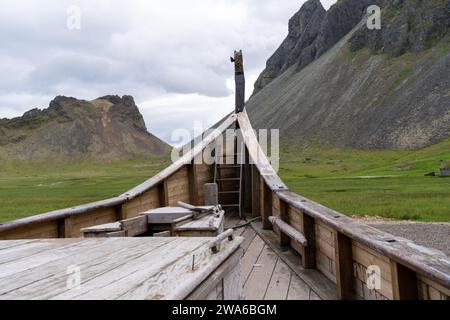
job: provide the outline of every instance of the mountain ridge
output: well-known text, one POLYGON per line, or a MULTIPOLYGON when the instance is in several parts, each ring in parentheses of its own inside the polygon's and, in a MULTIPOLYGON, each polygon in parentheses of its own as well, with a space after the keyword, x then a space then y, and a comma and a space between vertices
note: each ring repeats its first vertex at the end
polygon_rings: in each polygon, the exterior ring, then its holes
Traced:
POLYGON ((3 161, 12 160, 32 161, 47 160, 78 160, 86 158, 99 160, 122 159, 129 159, 137 157, 160 156, 168 152, 169 146, 161 140, 148 132, 143 118, 132 97, 125 95, 121 97, 114 95, 109 95, 90 101, 77 99, 72 97, 58 96, 50 102, 48 108, 42 109, 35 108, 25 112, 23 116, 10 119, 0 119, 0 157, 3 161))
MULTIPOLYGON (((249 99, 247 106, 249 116, 255 128, 279 129, 282 142, 294 141, 306 144, 313 141, 336 146, 366 149, 410 150, 424 147, 450 137, 450 43, 448 33, 450 17, 450 1, 422 2, 418 5, 416 0, 384 0, 378 2, 382 9, 382 30, 368 30, 364 19, 322 55, 304 67, 294 63, 249 99), (412 26, 402 27, 406 21, 413 21, 412 26), (373 44, 371 39, 377 39, 373 44)), ((346 4, 352 4, 354 0, 342 0, 336 5, 342 7, 346 4)), ((341 19, 347 16, 344 10, 341 19)), ((304 5, 317 1, 311 0, 304 5)))

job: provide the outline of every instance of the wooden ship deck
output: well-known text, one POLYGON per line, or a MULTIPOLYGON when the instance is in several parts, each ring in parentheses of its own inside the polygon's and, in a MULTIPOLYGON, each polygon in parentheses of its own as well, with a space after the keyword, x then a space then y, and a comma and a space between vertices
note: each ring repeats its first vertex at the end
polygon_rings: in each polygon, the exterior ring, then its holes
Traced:
MULTIPOLYGON (((417 299, 447 300, 450 295, 450 258, 438 250, 429 249, 371 227, 290 191, 279 177, 262 150, 243 105, 243 88, 238 88, 236 112, 230 115, 176 162, 144 183, 121 195, 110 199, 0 224, 0 299, 256 299, 362 299, 395 300, 417 299), (196 219, 197 206, 212 205, 210 191, 215 189, 218 195, 218 202, 228 213, 224 216, 210 211, 206 221, 186 221, 182 215, 169 222, 152 220, 152 212, 188 203, 195 207, 191 219, 196 219), (81 288, 69 289, 67 267, 81 267, 81 288), (197 161, 206 152, 215 151, 215 161, 211 163, 197 161), (230 137, 225 133, 230 128, 242 135, 242 144, 236 145, 236 137, 230 137), (245 160, 237 164, 221 163, 219 158, 238 157, 245 160), (226 151, 228 146, 233 146, 231 155, 226 151)), ((242 63, 237 63, 236 77, 243 77, 242 63)))

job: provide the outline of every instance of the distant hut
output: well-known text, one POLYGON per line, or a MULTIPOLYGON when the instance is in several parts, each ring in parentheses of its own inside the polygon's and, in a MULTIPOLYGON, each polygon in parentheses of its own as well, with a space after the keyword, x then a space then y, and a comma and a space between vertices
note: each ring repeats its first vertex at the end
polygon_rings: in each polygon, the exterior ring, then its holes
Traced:
POLYGON ((450 161, 441 161, 441 166, 440 170, 441 176, 450 177, 450 161))

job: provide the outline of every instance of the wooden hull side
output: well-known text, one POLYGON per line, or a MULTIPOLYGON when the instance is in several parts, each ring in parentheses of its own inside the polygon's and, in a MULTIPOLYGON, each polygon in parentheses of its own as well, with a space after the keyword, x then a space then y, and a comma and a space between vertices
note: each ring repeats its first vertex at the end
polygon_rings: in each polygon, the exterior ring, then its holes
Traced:
POLYGON ((246 188, 251 197, 247 203, 250 211, 248 216, 257 217, 261 215, 264 229, 271 229, 278 234, 281 243, 292 247, 301 257, 301 262, 305 268, 316 268, 336 284, 338 296, 343 299, 375 299, 379 300, 422 299, 450 299, 450 259, 441 252, 416 245, 410 241, 397 237, 360 223, 344 215, 291 192, 278 176, 261 150, 247 115, 245 111, 231 116, 189 154, 141 185, 118 197, 74 208, 61 210, 0 225, 0 240, 78 237, 82 228, 136 217, 140 212, 167 205, 176 205, 179 200, 198 205, 203 203, 203 185, 214 181, 214 165, 196 164, 194 158, 199 155, 229 128, 237 124, 243 133, 247 153, 252 161, 246 183, 246 188), (308 244, 305 248, 287 237, 277 227, 273 228, 269 220, 269 216, 277 216, 308 238, 308 244), (380 270, 378 284, 371 290, 367 285, 372 270, 380 270))

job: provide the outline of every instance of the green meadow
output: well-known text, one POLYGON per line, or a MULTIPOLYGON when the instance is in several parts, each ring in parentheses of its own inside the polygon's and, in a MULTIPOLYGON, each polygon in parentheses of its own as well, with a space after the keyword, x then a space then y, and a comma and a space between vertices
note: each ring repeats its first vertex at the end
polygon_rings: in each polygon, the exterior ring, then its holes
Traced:
MULTIPOLYGON (((301 146, 291 144, 282 148, 280 176, 293 191, 348 215, 363 216, 373 216, 403 220, 450 222, 450 178, 437 177, 424 177, 426 173, 439 172, 440 160, 450 160, 450 139, 438 144, 416 151, 368 151, 339 149, 317 145, 301 146)), ((32 215, 116 196, 139 184, 169 165, 170 161, 160 158, 106 163, 87 162, 72 164, 58 165, 17 163, 3 166, 0 176, 0 223, 32 215)))
POLYGON ((124 161, 109 164, 90 162, 54 165, 38 164, 33 165, 23 164, 10 165, 0 171, 0 223, 17 219, 40 213, 74 206, 108 198, 119 195, 139 184, 169 165, 169 161, 159 158, 142 160, 124 161))
POLYGON ((402 220, 445 222, 450 222, 450 178, 436 176, 426 178, 425 174, 433 172, 439 173, 441 160, 450 160, 450 139, 438 144, 416 151, 368 151, 327 148, 315 146, 303 147, 292 145, 283 147, 279 174, 291 190, 309 198, 348 215, 363 216, 374 216, 402 220))

